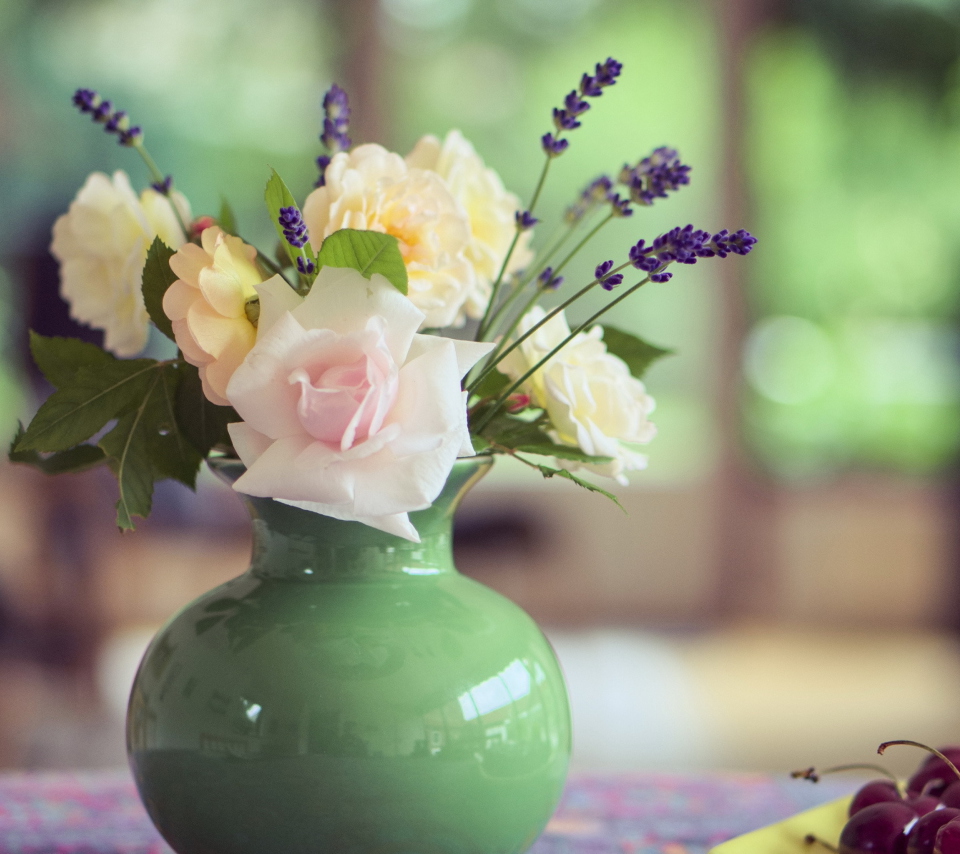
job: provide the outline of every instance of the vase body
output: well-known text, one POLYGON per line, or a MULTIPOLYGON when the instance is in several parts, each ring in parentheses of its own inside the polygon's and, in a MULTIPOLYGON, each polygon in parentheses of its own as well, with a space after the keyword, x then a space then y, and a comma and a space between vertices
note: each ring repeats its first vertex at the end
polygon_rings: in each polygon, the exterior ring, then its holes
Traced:
MULTIPOLYGON (((474 460, 458 461, 434 507, 410 515, 423 540, 418 545, 354 522, 342 522, 265 499, 246 498, 253 520, 254 544, 251 570, 190 603, 159 632, 145 654, 132 689, 127 726, 128 754, 138 789, 152 821, 178 854, 514 854, 527 850, 542 830, 560 798, 570 753, 570 722, 565 686, 551 647, 531 619, 513 603, 454 570, 451 549, 451 516, 460 497, 490 464, 474 460)), ((235 479, 243 471, 238 462, 213 463, 224 479, 235 479)))

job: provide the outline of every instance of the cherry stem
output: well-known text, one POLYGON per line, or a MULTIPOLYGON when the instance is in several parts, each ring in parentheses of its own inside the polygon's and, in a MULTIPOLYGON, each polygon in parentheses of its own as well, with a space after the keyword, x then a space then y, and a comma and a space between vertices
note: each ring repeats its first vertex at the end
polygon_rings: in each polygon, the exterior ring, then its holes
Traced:
POLYGON ((876 771, 892 781, 895 784, 899 785, 899 782, 895 775, 887 769, 879 765, 867 763, 858 763, 854 764, 845 764, 834 766, 818 771, 813 767, 792 772, 791 777, 795 779, 807 779, 815 783, 819 781, 819 776, 823 774, 828 774, 847 771, 862 770, 867 770, 876 771))
POLYGON ((839 850, 838 848, 823 840, 813 834, 807 834, 803 840, 806 845, 818 844, 828 850, 836 854, 839 850))
POLYGON ((910 740, 893 740, 881 744, 878 748, 878 754, 883 755, 886 749, 892 745, 905 745, 918 747, 925 750, 941 759, 953 772, 960 781, 960 769, 946 756, 938 750, 922 743, 910 740))

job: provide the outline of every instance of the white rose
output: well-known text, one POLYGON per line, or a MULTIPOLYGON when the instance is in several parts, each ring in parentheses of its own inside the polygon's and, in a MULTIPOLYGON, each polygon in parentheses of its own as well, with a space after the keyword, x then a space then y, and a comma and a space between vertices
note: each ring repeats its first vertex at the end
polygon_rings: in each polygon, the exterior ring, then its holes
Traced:
MULTIPOLYGON (((453 196, 465 210, 470 221, 471 237, 466 255, 477 272, 476 286, 468 295, 464 307, 467 317, 481 318, 489 301, 492 287, 516 232, 515 214, 520 208, 520 198, 506 190, 498 174, 486 166, 469 141, 457 130, 451 130, 442 143, 437 137, 430 135, 422 137, 405 159, 410 166, 434 171, 444 179, 453 196)), ((507 274, 524 268, 534 259, 529 244, 532 238, 532 229, 522 232, 507 267, 507 274)))
POLYGON ((301 298, 277 277, 256 287, 262 301, 256 345, 232 376, 225 394, 244 422, 228 426, 234 446, 248 470, 235 484, 235 490, 256 496, 271 497, 288 504, 339 519, 354 520, 413 541, 420 539, 407 514, 427 507, 437 498, 458 455, 472 455, 461 378, 493 345, 416 334, 424 314, 384 278, 375 274, 368 281, 355 270, 323 267, 307 297, 301 298))
MULTIPOLYGON (((148 248, 157 235, 174 250, 186 241, 169 200, 152 189, 145 190, 138 200, 125 173, 117 170, 112 179, 103 173, 91 174, 68 209, 54 224, 51 252, 60 263, 61 294, 70 306, 71 317, 105 332, 104 347, 119 356, 132 356, 143 350, 148 336, 148 317, 141 294, 142 272, 148 248)), ((174 200, 186 222, 190 217, 189 205, 181 194, 173 193, 174 200)))
POLYGON ((314 190, 305 201, 303 213, 313 245, 317 248, 325 237, 342 228, 380 231, 397 237, 409 277, 409 297, 425 316, 422 326, 433 328, 463 323, 463 306, 476 288, 476 273, 466 254, 470 241, 470 224, 464 211, 451 194, 443 180, 434 172, 409 166, 400 156, 373 143, 335 154, 325 173, 325 185, 314 190))
MULTIPOLYGON (((612 457, 613 461, 600 465, 584 465, 588 470, 627 483, 623 472, 646 468, 646 458, 620 443, 648 443, 656 434, 656 426, 647 419, 656 404, 647 393, 643 383, 632 376, 624 361, 609 353, 602 339, 602 327, 596 326, 587 332, 578 334, 544 366, 533 374, 522 386, 534 405, 547 411, 553 428, 550 435, 557 443, 580 447, 587 455, 612 457)), ((515 382, 571 333, 564 314, 560 312, 504 359, 497 367, 515 382)), ((545 311, 538 305, 524 316, 518 329, 518 335, 526 332, 545 317, 545 311)), ((565 468, 577 469, 581 464, 559 461, 565 468)))

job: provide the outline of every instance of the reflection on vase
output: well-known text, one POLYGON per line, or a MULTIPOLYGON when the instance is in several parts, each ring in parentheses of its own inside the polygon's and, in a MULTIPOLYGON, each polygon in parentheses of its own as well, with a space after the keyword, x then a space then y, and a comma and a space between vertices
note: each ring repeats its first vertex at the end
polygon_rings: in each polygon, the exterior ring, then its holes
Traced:
POLYGON ((145 657, 132 694, 128 723, 128 749, 141 794, 154 822, 179 854, 297 852, 520 852, 527 849, 545 825, 560 796, 570 751, 569 716, 564 686, 551 648, 531 620, 513 604, 454 570, 450 551, 450 520, 455 503, 484 467, 476 461, 459 462, 435 507, 411 516, 424 541, 416 545, 355 523, 343 523, 263 499, 251 500, 256 533, 252 570, 192 603, 161 631, 145 657))

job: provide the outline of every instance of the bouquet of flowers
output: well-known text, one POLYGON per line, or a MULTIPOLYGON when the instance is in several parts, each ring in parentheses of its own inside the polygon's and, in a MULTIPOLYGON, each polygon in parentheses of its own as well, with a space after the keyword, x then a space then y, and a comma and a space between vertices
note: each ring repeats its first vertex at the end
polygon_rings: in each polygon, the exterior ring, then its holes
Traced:
POLYGON ((603 314, 649 282, 667 282, 671 265, 749 252, 756 240, 746 231, 709 233, 686 225, 628 247, 624 259, 598 262, 593 277, 548 311, 539 302, 562 287, 567 264, 604 225, 689 184, 690 168, 668 147, 591 181, 568 209, 553 238, 536 252, 531 247, 537 204, 552 162, 568 149, 570 134, 621 73, 621 63, 609 58, 565 97, 541 143, 546 158, 531 200, 523 207, 459 132, 422 138, 405 158, 374 143, 351 146, 347 94, 335 85, 325 94, 318 181, 301 205, 275 171, 266 184, 265 202, 280 244, 272 256, 245 242, 226 203, 216 216, 193 216, 189 203, 149 156, 140 127, 92 90, 76 91, 74 105, 144 159, 153 181, 138 197, 125 173, 93 173, 53 229, 52 254, 60 261, 61 291, 75 319, 104 331, 103 346, 31 333, 32 358, 55 389, 13 441, 9 458, 57 474, 107 464, 118 480, 117 521, 122 531, 150 513, 154 482, 168 477, 193 487, 201 462, 210 454, 236 456, 247 467, 234 488, 340 519, 358 521, 410 540, 419 539, 407 513, 425 508, 437 497, 458 455, 508 454, 547 477, 559 476, 616 499, 582 476, 582 470, 624 481, 624 473, 646 465, 634 446, 653 439, 652 402, 641 380, 646 367, 667 352, 623 331, 596 323, 603 314), (597 287, 611 295, 599 311, 571 328, 564 310, 597 287), (151 323, 172 342, 170 359, 141 358, 151 323))

